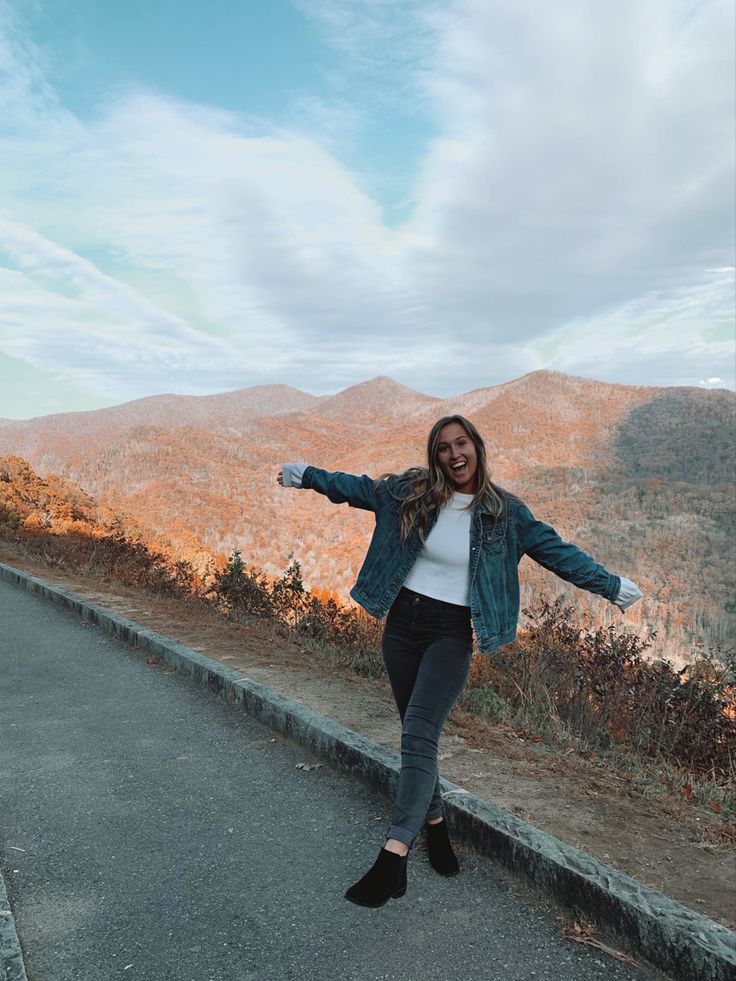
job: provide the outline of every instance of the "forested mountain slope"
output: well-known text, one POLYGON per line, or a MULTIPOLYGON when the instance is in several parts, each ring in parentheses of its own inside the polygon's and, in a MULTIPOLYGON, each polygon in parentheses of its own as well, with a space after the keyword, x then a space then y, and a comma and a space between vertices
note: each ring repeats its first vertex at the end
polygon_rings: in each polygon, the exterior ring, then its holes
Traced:
MULTIPOLYGON (((0 455, 14 453, 26 459, 43 475, 56 471, 116 511, 129 512, 147 533, 191 549, 192 536, 214 554, 240 549, 245 560, 275 575, 294 557, 302 562, 306 583, 345 595, 353 582, 373 526, 372 514, 332 504, 315 494, 279 488, 274 475, 285 460, 374 475, 423 461, 427 434, 434 419, 456 411, 468 416, 485 436, 495 481, 522 497, 534 511, 612 571, 636 580, 645 598, 624 616, 643 632, 658 631, 654 652, 676 658, 697 645, 733 644, 736 609, 734 602, 734 522, 736 399, 731 391, 613 385, 541 370, 503 384, 441 399, 424 395, 381 377, 331 396, 315 397, 280 385, 204 397, 163 396, 103 410, 0 424, 0 455)), ((622 612, 599 598, 569 586, 526 558, 522 559, 522 606, 539 590, 563 594, 600 623, 622 618, 622 612)))

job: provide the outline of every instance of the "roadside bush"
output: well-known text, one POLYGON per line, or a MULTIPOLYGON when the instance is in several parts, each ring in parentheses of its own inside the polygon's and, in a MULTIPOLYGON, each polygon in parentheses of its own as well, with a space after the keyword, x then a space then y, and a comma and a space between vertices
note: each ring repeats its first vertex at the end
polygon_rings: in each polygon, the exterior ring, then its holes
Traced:
POLYGON ((270 619, 276 619, 277 615, 269 582, 266 576, 254 568, 245 566, 239 550, 235 550, 228 559, 225 569, 215 571, 210 589, 210 594, 216 607, 232 619, 237 619, 245 615, 270 619))
POLYGON ((332 598, 324 600, 312 595, 303 584, 300 562, 294 560, 279 579, 272 580, 243 562, 240 552, 236 550, 231 555, 224 570, 215 573, 209 594, 211 600, 220 611, 233 618, 245 615, 274 620, 294 630, 294 636, 303 640, 338 666, 345 667, 362 676, 377 677, 385 672, 380 646, 382 625, 358 609, 343 606, 332 598))
POLYGON ((546 736, 574 735, 592 748, 606 749, 614 745, 649 758, 659 759, 704 776, 734 778, 736 763, 736 678, 734 653, 720 651, 700 657, 677 672, 667 661, 650 662, 642 656, 655 636, 645 639, 614 625, 585 628, 572 620, 575 607, 541 599, 538 604, 523 611, 530 622, 522 640, 503 646, 489 658, 475 656, 471 670, 465 703, 482 705, 482 715, 494 714, 509 723, 535 727, 546 736))
POLYGON ((358 609, 340 606, 333 598, 323 601, 311 596, 309 609, 299 624, 298 631, 299 635, 310 639, 328 652, 336 662, 364 676, 379 677, 385 670, 382 657, 380 641, 382 626, 358 609))
POLYGON ((282 577, 274 582, 270 588, 270 596, 275 616, 288 625, 297 628, 309 606, 309 595, 304 586, 301 574, 301 564, 297 561, 293 561, 289 566, 282 577))
POLYGON ((89 572, 125 585, 146 588, 157 594, 187 599, 199 594, 202 588, 202 579, 186 561, 174 561, 142 542, 130 539, 123 534, 114 532, 92 535, 85 531, 69 530, 63 535, 41 528, 32 529, 24 528, 22 532, 14 531, 4 534, 2 539, 18 547, 27 554, 38 558, 50 567, 89 572))
POLYGON ((461 708, 489 722, 498 722, 504 719, 507 707, 505 702, 490 688, 484 685, 469 685, 463 691, 458 702, 461 708))

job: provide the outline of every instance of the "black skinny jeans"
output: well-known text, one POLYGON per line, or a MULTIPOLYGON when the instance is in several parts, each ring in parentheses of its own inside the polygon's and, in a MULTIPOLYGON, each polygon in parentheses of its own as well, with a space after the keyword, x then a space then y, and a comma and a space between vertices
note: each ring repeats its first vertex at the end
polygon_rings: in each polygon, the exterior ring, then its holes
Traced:
POLYGON ((382 641, 383 658, 402 722, 401 767, 388 837, 396 839, 411 847, 424 822, 441 816, 442 812, 437 756, 439 738, 445 722, 467 679, 472 655, 472 630, 469 607, 446 603, 403 588, 388 613, 382 641))

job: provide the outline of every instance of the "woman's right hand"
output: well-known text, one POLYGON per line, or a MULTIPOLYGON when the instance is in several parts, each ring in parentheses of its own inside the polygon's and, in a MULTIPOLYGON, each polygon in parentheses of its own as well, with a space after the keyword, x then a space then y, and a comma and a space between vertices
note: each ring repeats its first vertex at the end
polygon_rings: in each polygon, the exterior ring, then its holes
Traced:
POLYGON ((279 471, 277 477, 277 481, 281 487, 296 487, 301 488, 302 484, 302 477, 307 465, 303 463, 285 463, 279 471))

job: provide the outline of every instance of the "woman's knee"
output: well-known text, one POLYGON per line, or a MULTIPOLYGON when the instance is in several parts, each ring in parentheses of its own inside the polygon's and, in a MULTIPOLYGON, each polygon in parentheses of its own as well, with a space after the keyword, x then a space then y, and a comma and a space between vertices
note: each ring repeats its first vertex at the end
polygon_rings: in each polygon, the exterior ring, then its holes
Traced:
POLYGON ((405 745, 410 746, 415 744, 419 747, 426 746, 437 748, 442 727, 443 719, 431 718, 417 714, 409 709, 405 714, 402 729, 402 749, 405 745))
POLYGON ((431 773, 435 773, 438 765, 438 740, 404 733, 401 740, 401 755, 404 762, 411 760, 415 768, 431 773))

